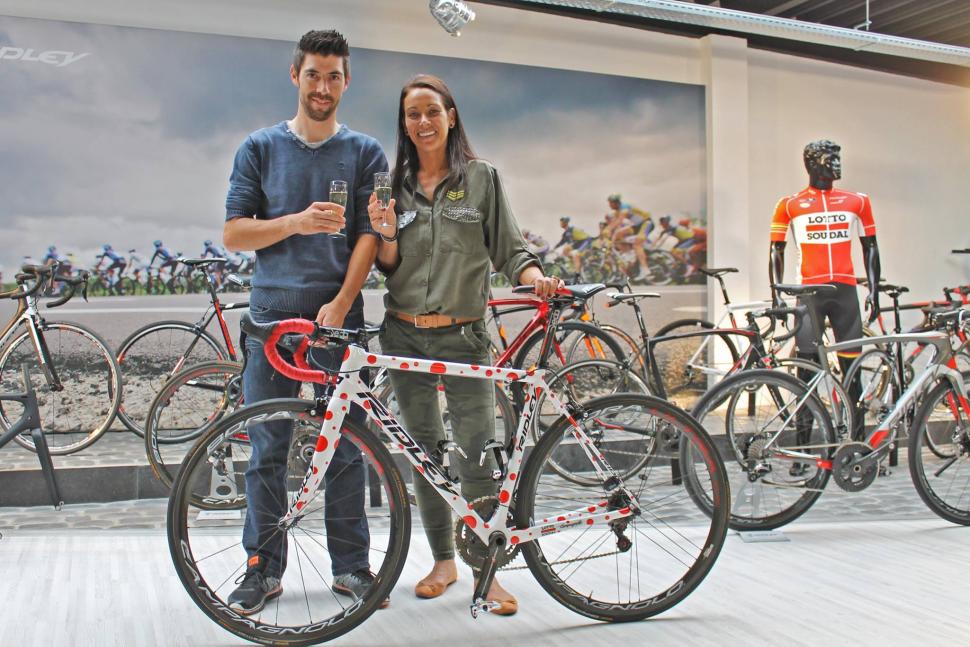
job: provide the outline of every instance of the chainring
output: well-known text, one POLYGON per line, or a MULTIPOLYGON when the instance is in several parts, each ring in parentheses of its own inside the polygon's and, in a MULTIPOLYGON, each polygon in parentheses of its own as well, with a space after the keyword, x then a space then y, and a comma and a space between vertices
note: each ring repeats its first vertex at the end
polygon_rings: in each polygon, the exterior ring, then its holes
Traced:
POLYGON ((832 476, 839 487, 848 492, 858 492, 867 488, 873 483, 878 474, 878 460, 865 458, 873 452, 872 448, 862 442, 853 442, 842 445, 835 453, 832 460, 832 476))
MULTIPOLYGON (((488 548, 467 525, 464 520, 459 518, 456 524, 454 537, 456 552, 463 561, 474 569, 479 570, 483 568, 487 556, 488 548)), ((470 501, 471 508, 485 520, 489 520, 498 507, 499 502, 496 496, 487 496, 470 501)), ((497 569, 511 563, 517 556, 520 549, 517 545, 508 544, 497 554, 497 569)))

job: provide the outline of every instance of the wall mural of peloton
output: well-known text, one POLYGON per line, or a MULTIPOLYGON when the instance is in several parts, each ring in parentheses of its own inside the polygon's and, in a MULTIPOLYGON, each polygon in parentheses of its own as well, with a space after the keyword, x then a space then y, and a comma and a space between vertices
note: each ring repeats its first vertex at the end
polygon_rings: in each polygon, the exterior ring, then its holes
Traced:
MULTIPOLYGON (((234 150, 254 125, 289 118, 294 107, 286 73, 293 47, 291 42, 4 17, 0 17, 1 51, 66 52, 71 56, 0 56, 1 138, 6 154, 0 158, 0 223, 10 244, 0 247, 0 271, 8 282, 24 260, 68 262, 75 270, 96 268, 100 293, 163 292, 193 287, 174 278, 179 271, 169 257, 219 254, 224 199, 234 150)), ((389 156, 394 152, 397 88, 416 71, 445 77, 466 110, 481 155, 503 169, 512 204, 528 238, 552 272, 590 282, 625 276, 642 285, 705 283, 697 268, 706 264, 705 113, 703 86, 545 68, 353 48, 351 85, 344 112, 351 128, 377 136, 389 156)), ((244 271, 251 258, 232 257, 233 269, 244 271)), ((380 277, 375 271, 368 287, 380 287, 380 277)), ((703 306, 702 290, 697 290, 696 307, 703 306)))

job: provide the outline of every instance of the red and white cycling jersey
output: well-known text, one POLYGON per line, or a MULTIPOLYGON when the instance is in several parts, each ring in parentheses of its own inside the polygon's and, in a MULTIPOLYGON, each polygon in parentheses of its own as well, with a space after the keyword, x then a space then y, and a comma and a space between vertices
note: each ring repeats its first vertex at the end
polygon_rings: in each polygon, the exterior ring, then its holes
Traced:
POLYGON ((869 197, 865 194, 833 189, 824 191, 810 187, 794 195, 780 200, 776 207, 771 226, 771 242, 785 242, 789 226, 799 250, 801 283, 814 284, 834 282, 856 285, 851 253, 852 228, 857 223, 861 236, 875 236, 875 227, 869 197))

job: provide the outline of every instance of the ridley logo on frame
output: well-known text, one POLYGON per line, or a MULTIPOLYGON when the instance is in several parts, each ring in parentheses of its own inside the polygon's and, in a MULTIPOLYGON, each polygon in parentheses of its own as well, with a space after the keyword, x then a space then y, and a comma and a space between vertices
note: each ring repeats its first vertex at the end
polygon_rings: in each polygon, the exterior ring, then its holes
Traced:
POLYGON ((90 55, 90 53, 78 53, 58 50, 42 51, 38 52, 33 49, 27 49, 9 46, 4 46, 0 48, 0 61, 7 60, 29 62, 39 62, 59 67, 63 67, 76 62, 90 55))

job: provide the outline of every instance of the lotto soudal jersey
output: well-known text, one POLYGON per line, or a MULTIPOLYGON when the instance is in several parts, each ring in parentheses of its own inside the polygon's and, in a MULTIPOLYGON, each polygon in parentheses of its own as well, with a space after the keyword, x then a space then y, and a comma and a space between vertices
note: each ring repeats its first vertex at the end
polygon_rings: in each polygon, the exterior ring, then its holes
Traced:
POLYGON ((801 283, 814 284, 833 282, 856 285, 851 253, 852 249, 852 231, 857 228, 860 236, 875 236, 875 227, 869 197, 865 194, 834 189, 820 190, 810 187, 797 194, 779 201, 772 220, 771 229, 771 242, 786 242, 789 227, 799 251, 801 283))

